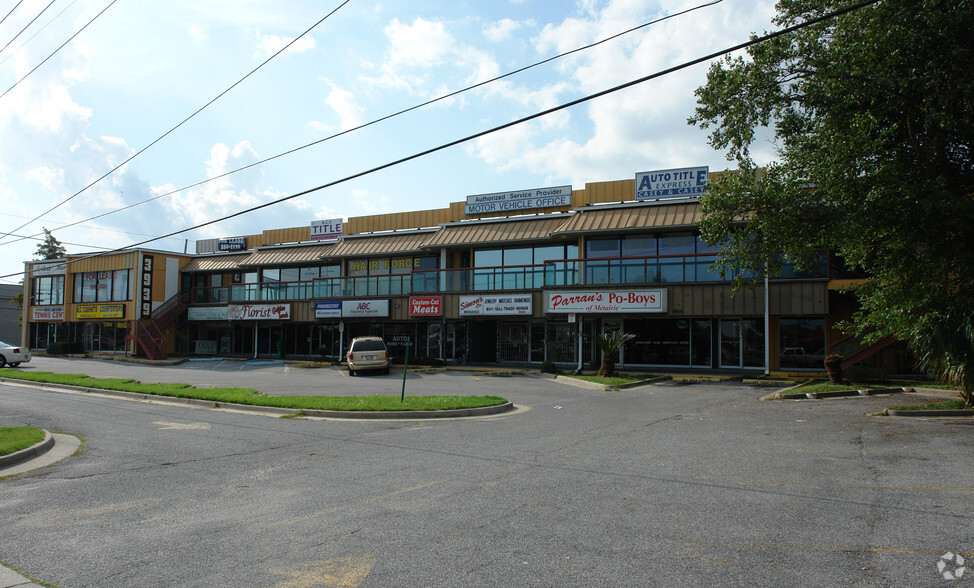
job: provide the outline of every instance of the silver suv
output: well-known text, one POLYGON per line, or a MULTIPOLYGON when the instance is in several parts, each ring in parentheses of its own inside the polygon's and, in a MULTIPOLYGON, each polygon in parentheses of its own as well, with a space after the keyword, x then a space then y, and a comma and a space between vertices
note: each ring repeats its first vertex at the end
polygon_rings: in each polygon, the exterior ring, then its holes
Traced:
POLYGON ((353 338, 347 354, 347 362, 349 373, 352 377, 362 370, 381 370, 383 374, 388 374, 390 370, 390 354, 382 338, 374 336, 353 338))

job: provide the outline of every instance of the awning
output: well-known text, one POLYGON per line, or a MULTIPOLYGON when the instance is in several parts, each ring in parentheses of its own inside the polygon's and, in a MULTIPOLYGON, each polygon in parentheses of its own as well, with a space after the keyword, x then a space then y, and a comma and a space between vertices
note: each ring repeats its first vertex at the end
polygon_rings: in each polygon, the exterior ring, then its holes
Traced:
POLYGON ((312 265, 319 264, 322 258, 331 254, 337 243, 260 248, 250 253, 250 257, 239 265, 247 267, 268 266, 289 265, 293 266, 302 265, 312 265))
POLYGON ((692 228, 702 219, 702 211, 699 202, 674 204, 642 204, 618 206, 594 207, 590 210, 583 208, 576 209, 575 213, 564 226, 556 230, 552 235, 589 235, 600 232, 629 232, 644 231, 648 229, 692 228))
POLYGON ((252 252, 242 252, 244 253, 229 254, 209 255, 202 257, 196 257, 190 260, 180 271, 183 272, 204 272, 233 271, 241 269, 241 263, 249 258, 252 252))
POLYGON ((397 234, 391 234, 345 237, 326 254, 328 258, 407 254, 414 254, 423 251, 423 247, 433 235, 433 231, 422 231, 397 234))
POLYGON ((534 241, 552 241, 553 233, 567 222, 571 215, 563 214, 555 216, 548 216, 531 219, 494 221, 474 221, 445 224, 426 244, 426 248, 439 248, 462 247, 511 241, 520 243, 534 241))

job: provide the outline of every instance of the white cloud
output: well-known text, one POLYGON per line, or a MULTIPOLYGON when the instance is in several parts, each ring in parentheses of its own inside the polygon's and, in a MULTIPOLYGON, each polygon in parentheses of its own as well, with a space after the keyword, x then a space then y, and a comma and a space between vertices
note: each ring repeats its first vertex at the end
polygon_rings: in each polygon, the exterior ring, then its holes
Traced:
POLYGON ((523 21, 517 21, 507 18, 483 25, 483 33, 486 38, 493 42, 498 42, 510 39, 513 32, 522 27, 531 27, 535 26, 535 22, 530 19, 523 21))
POLYGON ((341 130, 345 130, 356 127, 362 124, 364 110, 357 102, 354 94, 337 86, 332 82, 328 81, 332 88, 325 99, 325 103, 333 109, 338 115, 340 119, 340 126, 341 130))
POLYGON ((412 25, 403 24, 396 17, 384 30, 389 43, 387 54, 388 65, 392 68, 400 66, 428 68, 440 64, 445 55, 451 52, 454 42, 453 37, 446 32, 443 23, 430 21, 420 18, 415 19, 412 25))
POLYGON ((188 30, 189 35, 194 42, 200 43, 207 39, 207 35, 201 25, 191 25, 188 30))
MULTIPOLYGON (((257 46, 259 54, 266 58, 276 53, 293 41, 294 37, 279 37, 275 35, 263 35, 259 41, 257 46)), ((315 40, 309 35, 305 35, 292 44, 286 51, 294 53, 304 52, 315 48, 315 40)))

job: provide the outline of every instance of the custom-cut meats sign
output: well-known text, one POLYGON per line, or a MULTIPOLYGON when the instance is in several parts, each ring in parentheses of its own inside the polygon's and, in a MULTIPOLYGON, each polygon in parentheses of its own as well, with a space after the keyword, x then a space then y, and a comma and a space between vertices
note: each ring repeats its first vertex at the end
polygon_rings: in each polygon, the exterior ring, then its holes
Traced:
POLYGON ((443 312, 442 297, 438 296, 415 296, 409 298, 409 312, 410 316, 427 317, 431 317, 442 316, 443 312))
POLYGON ((290 304, 274 304, 272 305, 232 305, 228 307, 228 320, 290 320, 290 304))
POLYGON ((548 291, 546 298, 546 312, 551 313, 659 313, 666 312, 667 308, 666 289, 655 289, 653 290, 624 290, 620 291, 612 290, 582 291, 548 291))

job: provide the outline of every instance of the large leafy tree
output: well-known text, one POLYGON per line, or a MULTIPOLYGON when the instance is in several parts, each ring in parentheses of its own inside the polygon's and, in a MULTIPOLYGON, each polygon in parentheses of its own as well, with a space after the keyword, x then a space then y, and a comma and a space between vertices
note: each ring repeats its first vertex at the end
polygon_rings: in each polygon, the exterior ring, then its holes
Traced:
MULTIPOLYGON (((971 149, 974 136, 974 3, 970 0, 885 0, 750 47, 746 57, 728 58, 710 67, 707 84, 697 90, 698 108, 689 122, 711 130, 710 143, 738 165, 738 172, 725 174, 702 200, 706 218, 700 227, 706 241, 721 244, 721 261, 744 269, 742 279, 754 279, 780 269, 781 253, 797 262, 811 262, 814 248, 828 249, 873 278, 855 290, 862 307, 853 324, 861 336, 877 338, 891 334, 912 344, 925 365, 974 385, 974 373, 958 378, 956 369, 942 369, 950 357, 971 357, 974 333, 947 339, 936 336, 959 318, 974 316, 974 174, 971 149), (751 155, 752 145, 765 133, 772 133, 777 162, 759 169, 751 155)), ((775 24, 785 27, 810 20, 851 3, 831 0, 780 0, 775 24)))

